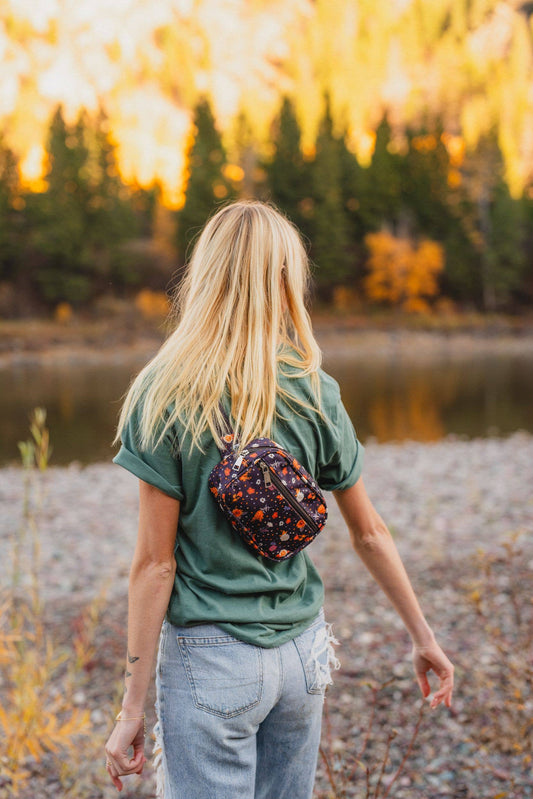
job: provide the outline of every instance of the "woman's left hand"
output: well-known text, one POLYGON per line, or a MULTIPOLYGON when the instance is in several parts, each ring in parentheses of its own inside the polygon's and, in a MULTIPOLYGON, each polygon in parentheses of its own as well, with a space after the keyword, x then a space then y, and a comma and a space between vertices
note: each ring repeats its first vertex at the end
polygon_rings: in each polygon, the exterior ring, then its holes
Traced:
POLYGON ((106 768, 118 792, 122 790, 123 784, 119 777, 134 774, 140 774, 146 761, 144 754, 144 720, 141 718, 132 720, 122 720, 117 722, 105 746, 106 758, 106 768), (133 746, 133 757, 129 758, 128 751, 133 746))
POLYGON ((449 709, 452 699, 454 676, 454 667, 437 642, 434 641, 425 646, 413 645, 413 663, 418 684, 424 697, 428 697, 431 691, 427 675, 428 671, 433 671, 439 679, 439 687, 432 697, 431 707, 435 709, 442 701, 449 709))

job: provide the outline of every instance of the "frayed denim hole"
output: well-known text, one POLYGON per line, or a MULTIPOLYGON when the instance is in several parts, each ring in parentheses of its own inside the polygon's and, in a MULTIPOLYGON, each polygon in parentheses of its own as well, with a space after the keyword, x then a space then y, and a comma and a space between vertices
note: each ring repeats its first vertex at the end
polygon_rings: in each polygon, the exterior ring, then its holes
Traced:
POLYGON ((156 779, 156 799, 165 799, 166 765, 164 747, 162 714, 161 687, 162 664, 168 636, 168 624, 164 621, 159 642, 156 670, 157 679, 159 682, 159 690, 157 693, 155 705, 156 721, 153 730, 152 764, 156 779))
POLYGON ((338 670, 341 664, 335 653, 334 646, 339 644, 338 640, 333 636, 331 624, 324 624, 315 634, 308 663, 308 667, 312 675, 312 680, 313 686, 321 693, 325 692, 327 686, 333 684, 331 673, 332 670, 338 670))
POLYGON ((327 686, 332 684, 331 671, 340 668, 340 663, 335 654, 334 647, 338 642, 332 633, 331 624, 319 623, 313 625, 306 631, 294 640, 304 671, 308 693, 317 694, 323 694, 327 686))

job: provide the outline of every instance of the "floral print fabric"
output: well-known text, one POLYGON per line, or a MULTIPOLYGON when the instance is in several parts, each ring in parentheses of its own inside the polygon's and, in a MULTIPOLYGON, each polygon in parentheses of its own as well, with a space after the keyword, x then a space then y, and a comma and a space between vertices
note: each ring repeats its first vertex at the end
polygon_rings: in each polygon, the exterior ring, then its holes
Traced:
POLYGON ((233 436, 228 434, 225 438, 227 448, 222 459, 211 472, 209 479, 209 488, 232 527, 248 545, 265 558, 276 561, 283 560, 292 556, 308 545, 324 527, 327 517, 327 507, 322 493, 314 479, 294 457, 275 442, 267 438, 254 439, 238 456, 231 448, 233 436))

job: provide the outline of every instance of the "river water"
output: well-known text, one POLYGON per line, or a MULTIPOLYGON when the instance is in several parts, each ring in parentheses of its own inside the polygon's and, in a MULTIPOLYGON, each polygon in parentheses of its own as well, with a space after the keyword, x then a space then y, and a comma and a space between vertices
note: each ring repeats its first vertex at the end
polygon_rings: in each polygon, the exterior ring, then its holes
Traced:
MULTIPOLYGON (((372 437, 381 442, 406 440, 435 441, 450 435, 469 438, 508 435, 520 429, 533 433, 533 356, 531 352, 495 353, 485 352, 442 357, 398 357, 393 353, 377 357, 368 352, 356 355, 346 350, 340 353, 326 351, 324 366, 340 383, 344 401, 362 443, 372 437)), ((111 459, 114 451, 111 445, 121 398, 132 376, 144 362, 138 358, 130 357, 110 363, 85 363, 78 361, 60 364, 19 364, 0 369, 0 465, 19 462, 17 442, 28 438, 28 418, 33 407, 40 405, 46 407, 53 448, 52 463, 58 465, 76 461, 87 463, 111 459)))

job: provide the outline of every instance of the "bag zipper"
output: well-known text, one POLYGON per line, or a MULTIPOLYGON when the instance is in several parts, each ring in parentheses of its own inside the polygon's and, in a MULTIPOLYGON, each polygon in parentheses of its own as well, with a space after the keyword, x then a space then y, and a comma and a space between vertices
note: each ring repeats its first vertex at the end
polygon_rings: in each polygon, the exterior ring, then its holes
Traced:
POLYGON ((288 488, 283 483, 277 475, 271 470, 266 462, 262 460, 256 461, 262 470, 266 487, 269 487, 273 482, 288 502, 304 520, 314 532, 318 533, 321 530, 315 521, 296 500, 288 488))
POLYGON ((244 449, 237 459, 234 464, 232 468, 232 471, 237 471, 239 470, 241 465, 244 458, 248 453, 248 450, 244 449))

